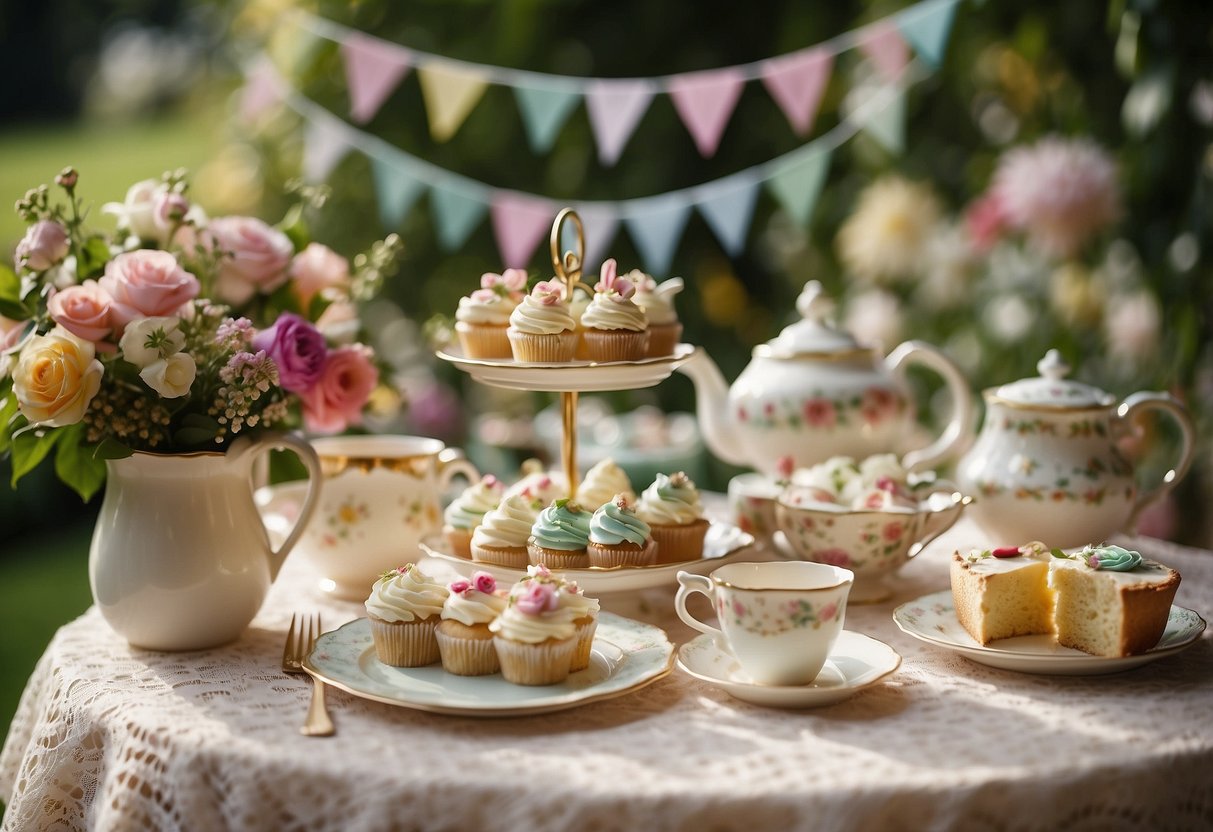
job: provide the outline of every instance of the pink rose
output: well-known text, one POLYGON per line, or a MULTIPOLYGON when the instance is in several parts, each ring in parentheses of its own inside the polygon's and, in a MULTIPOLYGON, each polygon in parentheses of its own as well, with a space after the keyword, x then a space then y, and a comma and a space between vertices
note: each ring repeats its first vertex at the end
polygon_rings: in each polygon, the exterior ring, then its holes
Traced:
POLYGON ((253 349, 265 351, 278 367, 281 386, 290 392, 304 393, 314 388, 322 373, 329 354, 324 337, 315 326, 303 318, 292 313, 282 313, 271 327, 256 334, 251 341, 253 349))
POLYGON ((54 321, 82 339, 93 342, 103 341, 112 331, 111 314, 111 297, 93 280, 87 280, 82 284, 70 287, 53 295, 48 302, 48 311, 54 321))
POLYGON ((453 582, 447 586, 451 594, 462 594, 467 592, 471 587, 471 583, 465 579, 461 579, 453 582))
POLYGON ((487 594, 492 594, 497 590, 496 581, 493 575, 484 571, 478 571, 473 573, 472 578, 472 583, 477 591, 487 594))
POLYGON ((120 254, 108 262, 98 284, 111 298, 111 321, 117 335, 121 334, 129 322, 137 318, 171 316, 180 314, 181 307, 198 296, 200 283, 193 274, 186 272, 169 252, 156 250, 137 250, 120 254))
POLYGON ((821 610, 818 617, 820 622, 828 622, 832 620, 836 617, 838 610, 838 605, 836 602, 828 604, 824 607, 821 610))
POLYGON ((152 200, 152 220, 157 229, 161 232, 161 238, 166 237, 169 231, 175 226, 181 224, 190 208, 190 202, 184 195, 178 192, 164 190, 156 193, 152 200))
POLYGON ((904 531, 904 527, 902 523, 898 522, 890 522, 885 525, 882 531, 882 536, 886 542, 896 542, 902 538, 904 531))
POLYGON ((210 241, 220 254, 218 280, 215 291, 220 300, 235 305, 246 304, 256 293, 269 294, 286 282, 293 252, 291 241, 285 234, 258 219, 250 217, 224 217, 209 222, 208 231, 210 241))
POLYGON ((310 431, 317 433, 336 433, 361 422, 361 411, 378 382, 378 371, 370 359, 371 351, 361 344, 336 349, 329 356, 321 376, 311 390, 301 396, 305 424, 310 431))
POLYGON ((803 414, 806 422, 811 426, 829 429, 835 426, 837 419, 836 411, 833 403, 827 399, 810 399, 803 404, 803 414))
POLYGON ((519 611, 527 615, 539 615, 546 611, 555 609, 558 603, 555 588, 552 584, 531 581, 526 587, 522 593, 516 596, 515 603, 519 611))
POLYGON ((16 260, 34 271, 45 271, 63 260, 69 252, 70 248, 67 230, 58 222, 43 220, 31 226, 18 244, 15 251, 16 260))
POLYGON ((343 288, 348 286, 350 281, 349 261, 326 246, 312 242, 302 251, 295 255, 290 266, 289 273, 293 290, 298 297, 304 309, 308 308, 313 298, 319 293, 328 288, 343 288))
POLYGON ((532 292, 532 297, 541 304, 547 306, 553 306, 563 301, 564 286, 557 281, 544 281, 537 283, 532 292))
POLYGON ((831 549, 818 550, 813 552, 813 560, 820 563, 846 568, 851 565, 851 559, 847 551, 839 548, 829 548, 831 549))
POLYGON ((785 455, 777 458, 776 468, 781 480, 786 481, 790 481, 795 469, 794 458, 790 455, 785 455))

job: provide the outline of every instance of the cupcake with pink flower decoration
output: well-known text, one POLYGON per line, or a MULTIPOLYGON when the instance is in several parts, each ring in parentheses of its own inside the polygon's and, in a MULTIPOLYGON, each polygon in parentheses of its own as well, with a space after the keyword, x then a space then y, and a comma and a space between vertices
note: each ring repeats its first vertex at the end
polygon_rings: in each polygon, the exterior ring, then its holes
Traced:
POLYGON ((381 574, 364 604, 369 620, 376 654, 382 663, 399 667, 422 667, 439 661, 440 655, 435 633, 440 621, 448 589, 411 563, 381 574))
POLYGON ((593 639, 596 629, 600 605, 597 599, 586 596, 576 581, 568 581, 550 571, 545 565, 531 565, 527 567, 528 576, 534 579, 555 581, 561 590, 560 603, 573 611, 573 619, 577 644, 571 664, 571 673, 588 668, 590 663, 593 639))
POLYGON ((481 288, 460 299, 456 314, 456 331, 465 356, 472 358, 511 358, 512 352, 507 332, 512 313, 524 297, 527 280, 526 272, 520 269, 507 269, 503 274, 485 273, 481 278, 481 288))
POLYGON ((569 361, 573 358, 577 342, 576 325, 564 296, 565 288, 558 280, 539 282, 510 314, 507 335, 515 361, 549 363, 569 361))
POLYGON ((674 296, 684 289, 684 281, 679 277, 672 278, 658 284, 653 277, 635 268, 625 276, 636 287, 635 302, 647 314, 650 337, 647 354, 650 358, 671 355, 681 338, 683 328, 674 306, 674 296))
POLYGON ((636 289, 629 279, 618 276, 615 259, 609 259, 602 264, 599 281, 595 286, 595 295, 581 317, 582 335, 587 360, 604 362, 637 360, 646 357, 649 341, 648 319, 644 310, 633 299, 636 289))
POLYGON ((505 590, 499 589, 493 575, 484 571, 476 571, 467 579, 460 579, 448 584, 448 595, 435 633, 444 669, 453 674, 463 676, 491 675, 499 670, 499 664, 489 625, 505 608, 507 601, 505 590))
POLYGON ((548 685, 563 682, 569 675, 578 645, 576 621, 579 610, 568 604, 559 582, 549 575, 534 574, 523 579, 511 589, 505 610, 489 625, 503 676, 508 682, 524 685, 548 685))

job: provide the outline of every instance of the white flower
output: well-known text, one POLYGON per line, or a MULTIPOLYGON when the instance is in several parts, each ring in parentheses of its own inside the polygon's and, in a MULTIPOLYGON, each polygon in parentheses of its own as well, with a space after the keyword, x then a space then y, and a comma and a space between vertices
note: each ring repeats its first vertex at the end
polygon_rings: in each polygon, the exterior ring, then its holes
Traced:
POLYGON ((134 184, 129 188, 123 203, 108 203, 102 206, 102 213, 114 215, 118 218, 118 226, 141 240, 161 242, 164 231, 159 228, 155 220, 154 205, 157 195, 166 192, 168 188, 167 184, 155 179, 147 179, 134 184))
POLYGON ((1029 308, 1028 304, 1018 295, 1008 294, 993 297, 987 302, 982 311, 982 323, 985 330, 997 340, 1005 344, 1016 343, 1023 339, 1036 321, 1039 312, 1029 308))
POLYGON ((962 306, 969 302, 974 263, 974 252, 965 230, 961 224, 941 224, 928 240, 925 253, 924 277, 916 289, 916 295, 931 309, 947 310, 962 306))
POLYGON ((1121 359, 1137 362, 1157 352, 1161 315, 1157 301, 1150 292, 1143 290, 1129 294, 1116 296, 1110 303, 1105 324, 1105 333, 1109 354, 1121 359))
POLYGON ((185 343, 185 337, 179 328, 180 318, 168 316, 137 319, 129 323, 119 343, 124 359, 142 369, 154 363, 180 352, 185 343))
POLYGON ((811 487, 826 491, 837 497, 841 497, 861 484, 860 471, 853 458, 844 456, 837 456, 806 469, 799 469, 793 473, 792 481, 794 485, 811 487))
POLYGON ((152 362, 142 369, 140 376, 151 388, 165 398, 175 398, 188 394, 196 374, 196 365, 194 360, 188 353, 178 352, 169 356, 152 362))
POLYGON ((874 485, 881 477, 887 477, 898 483, 906 482, 907 473, 896 454, 888 453, 871 455, 860 462, 859 468, 863 481, 866 485, 874 485))
POLYGON ((934 193, 928 186, 890 175, 878 180, 867 187, 860 195, 856 208, 841 228, 836 239, 839 255, 847 269, 858 278, 878 282, 891 282, 916 276, 922 270, 927 242, 939 221, 941 209, 934 193))
POLYGON ((904 322, 898 299, 891 293, 877 288, 860 294, 848 302, 845 323, 845 328, 855 335, 859 342, 887 349, 899 341, 903 330, 904 322))
POLYGON ((44 280, 52 285, 58 290, 62 290, 78 284, 77 261, 75 255, 69 255, 60 263, 47 270, 44 275, 44 280))

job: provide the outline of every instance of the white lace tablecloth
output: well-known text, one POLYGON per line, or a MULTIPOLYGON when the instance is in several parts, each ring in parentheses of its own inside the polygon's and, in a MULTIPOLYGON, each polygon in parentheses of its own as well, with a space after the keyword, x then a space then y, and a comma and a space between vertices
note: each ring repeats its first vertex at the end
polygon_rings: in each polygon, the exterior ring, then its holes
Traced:
MULTIPOLYGON (((93 610, 60 630, 32 675, 0 758, 0 793, 9 797, 4 829, 367 830, 859 829, 1086 830, 1133 827, 1155 830, 1213 828, 1213 640, 1209 632, 1188 650, 1133 671, 1098 677, 1048 677, 990 669, 904 636, 890 620, 894 605, 947 586, 946 561, 950 548, 980 543, 977 531, 963 523, 904 569, 893 601, 848 609, 846 626, 887 641, 906 658, 888 681, 829 708, 789 712, 748 705, 677 671, 635 694, 550 715, 495 720, 440 716, 329 692, 338 734, 330 739, 308 739, 297 733, 309 697, 309 681, 278 671, 289 613, 322 608, 329 628, 358 615, 360 608, 322 599, 302 558, 288 564, 251 629, 235 644, 203 653, 163 654, 131 649, 93 610)), ((1135 545, 1183 573, 1177 602, 1207 616, 1213 609, 1213 553, 1142 540, 1135 545)), ((655 595, 653 610, 676 642, 691 635, 667 610, 672 591, 655 595)))

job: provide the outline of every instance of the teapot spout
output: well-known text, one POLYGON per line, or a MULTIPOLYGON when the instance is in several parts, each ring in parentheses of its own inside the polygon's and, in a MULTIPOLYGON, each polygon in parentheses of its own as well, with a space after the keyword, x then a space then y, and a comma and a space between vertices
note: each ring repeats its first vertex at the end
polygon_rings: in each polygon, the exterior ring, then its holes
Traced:
POLYGON ((737 466, 753 467, 753 461, 748 459, 740 440, 740 436, 728 407, 728 387, 718 366, 702 348, 697 348, 689 359, 677 369, 690 378, 696 390, 696 407, 699 426, 705 442, 714 455, 724 461, 737 466))

